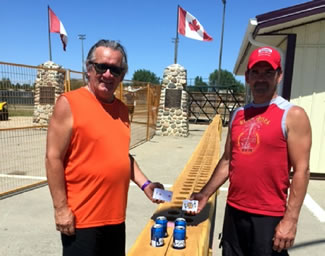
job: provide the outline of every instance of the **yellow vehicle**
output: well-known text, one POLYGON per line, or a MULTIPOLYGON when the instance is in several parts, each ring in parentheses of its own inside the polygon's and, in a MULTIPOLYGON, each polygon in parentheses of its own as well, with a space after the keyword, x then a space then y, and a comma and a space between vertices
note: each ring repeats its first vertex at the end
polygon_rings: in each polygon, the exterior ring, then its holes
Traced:
POLYGON ((0 102, 0 121, 3 120, 8 120, 9 117, 8 108, 7 102, 0 102))

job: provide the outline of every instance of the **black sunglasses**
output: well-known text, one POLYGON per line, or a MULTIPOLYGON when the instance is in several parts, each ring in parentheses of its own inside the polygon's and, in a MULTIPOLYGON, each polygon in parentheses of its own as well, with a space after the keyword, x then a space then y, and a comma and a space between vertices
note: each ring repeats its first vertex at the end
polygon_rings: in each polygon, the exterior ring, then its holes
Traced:
POLYGON ((109 68, 110 73, 115 77, 119 77, 124 71, 125 70, 121 67, 119 67, 112 65, 108 65, 108 64, 92 62, 90 61, 89 63, 93 65, 96 71, 96 73, 101 74, 105 73, 109 68))

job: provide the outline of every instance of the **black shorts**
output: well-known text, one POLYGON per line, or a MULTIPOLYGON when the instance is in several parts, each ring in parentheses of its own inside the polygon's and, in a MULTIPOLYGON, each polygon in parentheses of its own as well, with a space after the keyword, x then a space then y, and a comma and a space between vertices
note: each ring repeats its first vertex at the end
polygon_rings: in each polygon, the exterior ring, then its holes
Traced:
POLYGON ((283 217, 276 217, 259 215, 247 213, 236 209, 228 205, 226 207, 224 220, 223 231, 221 240, 222 252, 223 256, 289 256, 287 250, 283 250, 280 254, 272 249, 273 243, 273 237, 275 232, 275 228, 282 218, 283 217))
POLYGON ((72 236, 68 236, 61 233, 61 237, 63 248, 63 256, 125 256, 125 223, 123 222, 122 224, 114 225, 110 225, 98 227, 76 229, 76 233, 72 236))

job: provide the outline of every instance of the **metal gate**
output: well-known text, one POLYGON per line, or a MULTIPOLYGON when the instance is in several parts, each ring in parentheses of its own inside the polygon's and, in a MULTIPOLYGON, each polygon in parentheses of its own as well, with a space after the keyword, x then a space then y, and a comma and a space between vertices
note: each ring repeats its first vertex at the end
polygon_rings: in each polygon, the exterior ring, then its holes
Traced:
MULTIPOLYGON (((39 109, 39 105, 36 105, 35 100, 36 87, 37 81, 44 80, 44 84, 53 84, 47 80, 46 71, 51 71, 49 76, 53 77, 53 71, 58 72, 64 77, 63 81, 66 91, 72 90, 80 87, 84 85, 82 72, 60 69, 48 68, 41 66, 34 66, 12 63, 0 62, 0 104, 3 100, 8 106, 7 118, 0 118, 0 199, 10 195, 46 184, 45 164, 44 160, 47 128, 47 124, 41 124, 33 121, 35 117, 34 111, 39 109)), ((131 92, 136 95, 136 107, 134 101, 134 109, 131 133, 131 147, 146 141, 154 135, 160 96, 160 86, 150 84, 131 81, 124 81, 117 93, 122 100, 126 102, 125 95, 131 92), (125 89, 129 87, 133 90, 125 89)), ((54 100, 54 96, 53 91, 39 90, 45 100, 42 105, 49 109, 53 103, 50 103, 46 100, 54 100), (52 92, 50 98, 47 92, 52 92)), ((40 117, 49 118, 45 115, 45 111, 39 111, 40 117)), ((39 103, 42 99, 39 95, 39 103)))
POLYGON ((237 93, 238 87, 234 86, 225 86, 221 87, 207 86, 194 86, 190 87, 186 87, 186 91, 188 95, 189 120, 196 123, 202 122, 206 122, 210 123, 213 119, 216 114, 219 114, 221 117, 223 126, 227 125, 229 121, 230 115, 237 107, 244 105, 244 93, 237 93))

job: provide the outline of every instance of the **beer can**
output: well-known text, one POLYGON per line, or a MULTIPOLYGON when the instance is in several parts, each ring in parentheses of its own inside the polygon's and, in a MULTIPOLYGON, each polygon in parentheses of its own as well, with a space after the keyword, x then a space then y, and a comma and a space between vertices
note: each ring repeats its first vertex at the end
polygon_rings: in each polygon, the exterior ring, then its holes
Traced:
POLYGON ((186 230, 186 220, 183 218, 177 218, 175 221, 175 227, 178 226, 183 226, 186 230))
POLYGON ((156 247, 160 247, 164 245, 163 235, 163 228, 161 224, 154 224, 151 229, 151 246, 156 247))
POLYGON ((184 249, 185 247, 185 227, 181 226, 175 226, 173 234, 173 248, 178 249, 184 249))
POLYGON ((166 217, 164 216, 160 216, 156 218, 156 224, 161 224, 163 227, 163 231, 164 237, 168 237, 167 228, 167 222, 168 222, 166 217))

